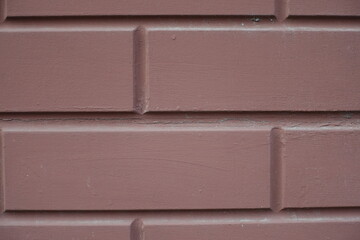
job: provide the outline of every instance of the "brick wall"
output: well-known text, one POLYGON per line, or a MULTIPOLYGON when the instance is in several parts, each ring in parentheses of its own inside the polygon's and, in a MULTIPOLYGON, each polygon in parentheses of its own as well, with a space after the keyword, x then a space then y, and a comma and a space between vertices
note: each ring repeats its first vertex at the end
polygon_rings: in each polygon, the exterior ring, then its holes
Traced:
POLYGON ((31 239, 172 240, 192 239, 197 240, 243 239, 250 240, 312 239, 327 240, 360 240, 360 2, 356 0, 267 0, 185 1, 157 0, 96 0, 92 1, 18 0, 0 0, 0 175, 0 239, 13 240, 31 239))

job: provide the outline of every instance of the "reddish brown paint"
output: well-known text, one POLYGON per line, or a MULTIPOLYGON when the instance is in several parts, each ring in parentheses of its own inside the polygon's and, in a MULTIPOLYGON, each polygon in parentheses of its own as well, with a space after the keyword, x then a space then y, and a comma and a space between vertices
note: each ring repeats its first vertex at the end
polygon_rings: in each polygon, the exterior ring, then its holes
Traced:
POLYGON ((180 212, 138 212, 134 213, 106 212, 39 213, 35 212, 22 213, 21 210, 94 210, 147 209, 222 208, 232 206, 241 209, 252 206, 258 208, 271 206, 275 211, 284 208, 358 206, 357 167, 356 155, 360 114, 251 114, 208 114, 197 115, 145 115, 141 117, 134 115, 81 115, 77 114, 63 115, 2 115, 0 123, 2 131, 1 149, 5 206, 6 212, 0 215, 0 235, 9 239, 23 239, 29 236, 33 239, 61 239, 65 236, 81 239, 169 239, 178 239, 183 237, 201 239, 221 239, 221 235, 236 239, 241 235, 249 239, 305 239, 310 238, 339 240, 345 239, 356 240, 359 233, 359 214, 356 209, 300 210, 283 210, 276 214, 269 210, 232 210, 226 213, 222 211, 180 212), (288 186, 295 189, 305 184, 310 189, 315 189, 291 203, 289 195, 288 186), (336 169, 327 161, 340 163, 346 171, 339 172, 331 178, 327 174, 336 169), (300 174, 314 164, 322 170, 313 174, 300 174), (338 180, 348 176, 352 183, 343 188, 338 180), (282 196, 286 196, 282 208, 276 208, 277 201, 282 196), (286 175, 277 170, 282 165, 272 163, 282 160, 286 175), (180 162, 159 163, 163 158, 174 159, 180 162), (197 192, 201 179, 205 180, 202 193, 197 192), (274 181, 284 175, 286 185, 274 181), (277 158, 273 151, 282 152, 283 158, 277 158), (317 199, 325 197, 323 205, 318 205, 317 199), (86 182, 89 176, 94 177, 96 181, 86 182), (226 172, 219 171, 215 168, 228 168, 226 172), (324 154, 329 148, 331 159, 324 154), (196 165, 190 167, 183 160, 196 165), (316 161, 311 161, 310 156, 314 156, 316 161), (251 196, 252 202, 245 203, 251 196), (236 190, 241 193, 235 197, 236 190))
POLYGON ((277 159, 282 167, 283 175, 283 207, 287 208, 304 207, 336 207, 341 206, 346 207, 360 206, 360 177, 359 173, 360 169, 360 133, 359 129, 349 128, 331 128, 325 127, 321 129, 284 129, 279 139, 282 143, 280 159, 277 159))
POLYGON ((212 29, 184 27, 178 30, 164 29, 149 30, 148 63, 149 111, 291 111, 360 110, 360 105, 360 47, 360 28, 356 26, 345 26, 332 25, 303 26, 294 24, 257 26, 247 23, 243 26, 233 27, 221 27, 212 29))
POLYGON ((3 155, 5 175, 5 210, 117 210, 140 209, 207 209, 230 208, 269 208, 269 151, 268 138, 269 130, 228 128, 223 129, 189 128, 172 130, 172 126, 147 128, 142 130, 134 128, 93 128, 81 130, 70 126, 63 129, 44 129, 20 131, 3 129, 3 155))
POLYGON ((47 29, 39 27, 34 29, 14 28, 1 28, 0 33, 0 50, 1 54, 0 65, 0 71, 2 75, 0 93, 0 112, 35 111, 132 111, 133 107, 133 84, 132 80, 133 70, 132 29, 117 29, 113 31, 95 27, 90 29, 73 26, 62 28, 47 29))
POLYGON ((235 22, 224 20, 218 22, 214 20, 207 24, 195 19, 194 23, 185 21, 171 21, 165 26, 161 21, 111 20, 94 23, 86 21, 52 22, 31 21, 27 24, 17 22, 0 26, 0 48, 4 56, 1 60, 0 69, 3 73, 3 84, 0 90, 0 111, 7 112, 49 111, 53 112, 108 111, 136 111, 140 112, 153 111, 356 111, 360 109, 359 77, 360 51, 357 43, 360 38, 359 21, 341 21, 337 22, 321 21, 315 24, 308 21, 290 21, 286 23, 275 23, 268 20, 257 23, 243 17, 235 22))
POLYGON ((137 0, 120 0, 97 0, 89 2, 85 0, 79 0, 75 2, 69 0, 60 2, 55 0, 29 0, 25 1, 19 0, 0 0, 3 4, 2 10, 4 17, 23 16, 70 16, 79 15, 83 16, 108 15, 203 15, 276 15, 281 21, 290 16, 360 16, 360 3, 356 0, 319 0, 315 1, 309 0, 269 0, 265 1, 255 0, 246 0, 206 1, 203 0, 194 2, 189 0, 185 1, 153 0, 149 1, 137 0))
POLYGON ((274 0, 269 0, 265 1, 259 0, 225 0, 221 1, 213 0, 199 0, 195 1, 189 0, 178 1, 174 0, 93 0, 90 2, 87 0, 78 0, 74 2, 71 0, 64 0, 60 2, 56 0, 8 0, 8 6, 7 11, 8 16, 55 16, 78 15, 246 15, 250 14, 255 15, 272 15, 274 6, 274 0))
POLYGON ((0 239, 13 240, 35 239, 166 240, 194 239, 199 240, 237 239, 258 240, 308 239, 331 240, 360 240, 360 201, 359 154, 360 144, 359 25, 360 5, 358 0, 271 0, 267 1, 233 0, 220 1, 110 0, 77 1, 33 0, 0 0, 0 239))
POLYGON ((80 213, 10 213, 0 216, 0 235, 9 240, 29 239, 46 240, 51 239, 58 240, 66 238, 109 240, 120 239, 129 240, 141 240, 148 239, 153 240, 162 239, 177 240, 186 239, 209 240, 227 239, 236 240, 240 237, 251 240, 274 240, 285 239, 304 240, 312 237, 322 240, 358 240, 360 225, 360 214, 358 210, 347 211, 312 210, 304 211, 289 211, 280 213, 276 215, 270 212, 253 211, 209 212, 186 212, 134 213, 80 213))
POLYGON ((309 0, 289 0, 288 6, 290 15, 295 15, 299 16, 304 15, 309 15, 316 16, 320 15, 329 16, 360 16, 360 2, 357 0, 315 0, 317 1, 309 0))
POLYGON ((7 15, 7 1, 5 0, 0 0, 0 23, 1 23, 6 19, 7 15))
POLYGON ((151 221, 149 224, 145 220, 144 226, 146 239, 154 240, 159 239, 179 240, 182 239, 212 240, 224 239, 237 240, 241 238, 248 240, 257 240, 261 239, 270 240, 288 239, 301 240, 306 240, 309 235, 312 238, 323 240, 356 240, 360 234, 358 218, 353 218, 348 215, 340 221, 341 215, 331 215, 319 213, 315 221, 304 214, 290 213, 281 214, 277 216, 270 216, 263 213, 251 215, 252 214, 237 214, 225 216, 220 216, 215 222, 213 216, 209 215, 198 219, 194 216, 186 217, 179 219, 171 219, 166 221, 156 220, 151 221), (332 222, 335 218, 339 218, 336 222, 332 222))

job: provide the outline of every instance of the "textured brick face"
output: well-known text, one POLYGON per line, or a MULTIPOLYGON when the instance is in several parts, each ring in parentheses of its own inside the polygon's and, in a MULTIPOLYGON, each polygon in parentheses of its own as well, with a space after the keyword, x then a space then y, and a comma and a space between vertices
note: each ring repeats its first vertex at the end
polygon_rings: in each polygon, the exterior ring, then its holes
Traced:
POLYGON ((315 1, 309 0, 289 0, 288 6, 290 15, 315 15, 313 16, 321 15, 332 16, 330 15, 356 16, 360 16, 360 3, 356 0, 319 0, 315 1))
POLYGON ((260 1, 262 0, 225 0, 221 1, 211 0, 199 0, 195 1, 189 0, 178 1, 174 0, 99 0, 93 0, 90 2, 86 0, 77 0, 76 3, 71 0, 60 1, 54 0, 29 0, 25 1, 19 0, 12 0, 8 2, 8 16, 43 16, 84 15, 220 15, 244 15, 250 13, 256 15, 272 15, 274 6, 274 0, 260 1))
POLYGON ((156 128, 141 131, 131 130, 119 130, 115 128, 107 131, 88 131, 78 132, 74 131, 56 132, 49 131, 13 132, 4 131, 3 152, 5 164, 5 210, 91 210, 166 209, 200 209, 223 208, 269 208, 269 158, 268 131, 232 129, 212 131, 208 129, 185 129, 181 131, 174 131, 156 128))
POLYGON ((207 223, 196 225, 186 224, 185 222, 168 226, 154 225, 156 226, 149 226, 146 232, 147 234, 147 239, 155 240, 156 239, 167 239, 171 240, 186 239, 209 240, 216 240, 224 238, 232 240, 237 240, 241 236, 248 240, 257 240, 261 239, 272 240, 284 239, 305 240, 304 236, 310 236, 322 240, 332 239, 330 240, 357 239, 359 232, 356 228, 353 223, 302 223, 295 224, 290 222, 277 223, 271 219, 265 219, 266 223, 228 223, 223 225, 207 223), (303 235, 305 231, 307 235, 303 235))
POLYGON ((0 0, 0 240, 61 240, 66 239, 89 240, 289 240, 360 240, 360 0, 181 0, 0 0))
POLYGON ((101 29, 87 30, 75 25, 61 29, 55 28, 49 30, 42 28, 32 29, 28 31, 18 28, 0 30, 0 50, 1 54, 0 65, 1 79, 0 100, 0 112, 47 111, 132 111, 133 71, 132 30, 124 30, 105 31, 101 29))
POLYGON ((360 131, 352 128, 347 129, 325 129, 285 130, 280 140, 283 142, 282 159, 279 159, 283 167, 284 196, 284 207, 292 208, 301 207, 331 207, 346 206, 351 207, 360 205, 360 175, 358 174, 360 170, 360 131))
POLYGON ((288 27, 280 27, 268 25, 261 28, 245 27, 234 30, 223 29, 217 30, 206 30, 200 28, 196 31, 183 29, 178 31, 164 30, 149 31, 149 111, 222 111, 227 110, 238 111, 290 111, 303 110, 307 111, 326 110, 358 110, 360 106, 360 80, 360 72, 358 66, 360 62, 359 47, 360 35, 359 28, 348 29, 338 32, 326 26, 318 26, 311 29, 302 30, 300 26, 288 27))
POLYGON ((359 50, 360 28, 351 22, 310 24, 305 21, 302 26, 295 22, 288 24, 276 24, 267 20, 258 25, 247 19, 242 19, 237 25, 231 22, 225 21, 220 24, 213 21, 209 26, 201 24, 194 28, 186 23, 171 23, 168 29, 161 24, 157 27, 151 25, 134 32, 136 22, 103 21, 93 25, 83 22, 38 24, 30 22, 30 31, 23 30, 28 26, 23 24, 4 25, 0 30, 0 39, 3 56, 0 67, 3 83, 0 93, 0 112, 40 112, 141 111, 280 111, 356 111, 360 109, 359 50))

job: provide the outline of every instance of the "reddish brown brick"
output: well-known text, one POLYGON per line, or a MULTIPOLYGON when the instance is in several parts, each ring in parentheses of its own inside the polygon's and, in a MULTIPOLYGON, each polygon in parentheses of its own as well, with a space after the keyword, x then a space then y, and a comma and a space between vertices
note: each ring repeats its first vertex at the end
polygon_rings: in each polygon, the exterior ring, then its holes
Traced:
POLYGON ((130 240, 130 226, 132 219, 117 216, 116 218, 110 214, 63 214, 39 214, 35 212, 30 214, 2 214, 0 217, 0 238, 5 240, 22 240, 26 239, 39 240, 62 240, 66 239, 87 240, 91 239, 100 240, 115 240, 119 239, 126 240, 130 240))
POLYGON ((162 226, 146 227, 146 239, 151 240, 161 239, 174 240, 190 239, 203 240, 217 240, 225 238, 229 240, 237 240, 241 237, 247 240, 258 240, 262 239, 271 240, 287 239, 298 240, 310 239, 315 238, 319 240, 356 240, 360 233, 359 229, 360 225, 357 219, 357 223, 341 223, 337 222, 317 223, 300 223, 296 224, 286 223, 262 223, 261 221, 252 223, 229 224, 220 222, 212 224, 186 225, 188 224, 173 226, 162 226))
POLYGON ((291 212, 276 215, 261 213, 259 214, 246 212, 235 214, 228 213, 221 216, 216 216, 209 214, 199 217, 194 214, 179 218, 172 217, 164 219, 144 220, 146 240, 155 240, 159 239, 176 240, 188 239, 205 240, 217 240, 221 239, 236 240, 240 239, 253 240, 281 240, 285 239, 300 240, 310 239, 329 240, 357 240, 360 235, 360 219, 356 212, 352 214, 337 212, 334 214, 326 214, 314 211, 308 214, 303 214, 295 212, 291 212))
POLYGON ((76 15, 249 15, 272 15, 274 11, 274 0, 269 0, 265 1, 259 0, 225 0, 221 1, 211 0, 199 0, 195 1, 189 0, 178 1, 172 0, 149 0, 145 1, 141 0, 93 0, 90 2, 87 0, 79 0, 75 1, 69 0, 64 0, 60 2, 56 0, 29 0, 25 1, 19 0, 10 0, 8 3, 8 16, 53 16, 76 15))
POLYGON ((269 208, 269 131, 260 129, 247 129, 227 128, 223 129, 197 128, 184 128, 176 129, 161 127, 143 129, 131 128, 93 128, 80 130, 76 127, 44 129, 3 130, 3 149, 5 180, 5 210, 114 210, 137 209, 184 209, 269 208))
POLYGON ((282 143, 281 156, 282 180, 283 195, 282 194, 283 207, 288 208, 321 207, 351 207, 360 206, 360 133, 360 129, 350 128, 298 129, 287 129, 282 131, 280 140, 282 143))
POLYGON ((253 25, 249 26, 226 28, 227 26, 210 29, 180 27, 176 30, 166 29, 154 29, 149 32, 149 45, 148 56, 149 62, 147 79, 149 87, 149 111, 313 111, 360 110, 360 104, 360 67, 360 46, 360 28, 353 25, 307 25, 303 28, 297 24, 279 25, 253 25))
POLYGON ((72 213, 7 213, 0 216, 0 236, 10 240, 30 239, 45 240, 51 239, 58 240, 66 238, 84 240, 88 239, 109 240, 121 239, 128 240, 160 239, 179 240, 187 239, 210 240, 226 239, 235 240, 242 238, 249 240, 257 240, 261 239, 270 240, 288 239, 301 240, 315 238, 321 240, 357 240, 359 235, 360 218, 358 210, 343 210, 321 211, 317 210, 305 211, 289 211, 277 214, 265 211, 229 211, 205 212, 201 211, 183 212, 132 213, 126 212, 98 212, 84 213, 80 212, 72 213))
POLYGON ((289 4, 288 6, 290 15, 307 15, 316 16, 320 15, 327 16, 360 16, 360 4, 358 0, 315 0, 317 1, 311 0, 289 0, 289 4))
POLYGON ((360 137, 360 5, 358 0, 102 0, 0 0, 0 240, 90 239, 107 240, 192 240, 284 240, 360 240, 360 137))
POLYGON ((129 29, 120 29, 109 31, 104 28, 84 28, 72 24, 64 26, 33 27, 0 27, 0 50, 1 54, 0 65, 1 78, 0 99, 0 112, 25 112, 34 111, 38 112, 45 111, 57 112, 62 111, 74 111, 78 112, 89 111, 132 111, 133 107, 133 31, 129 29))

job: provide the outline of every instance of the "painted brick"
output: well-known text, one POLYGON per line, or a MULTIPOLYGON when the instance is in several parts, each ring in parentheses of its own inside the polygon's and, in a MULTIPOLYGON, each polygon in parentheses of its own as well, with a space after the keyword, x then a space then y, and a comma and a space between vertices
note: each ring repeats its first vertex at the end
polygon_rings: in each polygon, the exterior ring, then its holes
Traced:
POLYGON ((60 224, 56 226, 49 226, 45 224, 41 226, 35 224, 32 226, 25 226, 3 227, 0 226, 0 236, 7 240, 20 240, 25 239, 48 240, 60 240, 67 239, 86 240, 90 239, 99 240, 117 240, 115 239, 129 240, 130 236, 129 231, 122 228, 118 226, 98 226, 71 226, 70 223, 65 225, 60 223, 60 224))
POLYGON ((127 219, 121 218, 114 219, 111 215, 106 216, 102 216, 98 214, 89 217, 78 214, 71 214, 70 218, 67 214, 42 214, 33 213, 29 214, 2 215, 0 219, 0 238, 6 240, 23 240, 28 239, 35 240, 62 240, 66 239, 87 240, 91 239, 98 240, 114 240, 119 239, 126 240, 130 240, 130 223, 132 222, 127 219))
POLYGON ((149 62, 147 79, 149 87, 149 111, 313 111, 360 110, 360 67, 360 44, 360 32, 358 27, 342 25, 326 26, 316 25, 305 27, 290 24, 286 25, 245 26, 233 29, 224 27, 216 29, 196 28, 186 28, 174 30, 162 29, 152 29, 148 34, 149 43, 148 56, 149 62))
POLYGON ((201 0, 196 2, 188 0, 184 2, 175 1, 155 0, 147 1, 137 0, 133 1, 125 0, 118 1, 114 0, 97 0, 90 3, 85 0, 80 0, 75 2, 68 0, 60 2, 53 0, 30 0, 26 1, 18 0, 0 0, 0 12, 3 19, 7 16, 69 16, 122 15, 251 15, 274 15, 279 8, 286 12, 286 15, 299 16, 359 16, 360 12, 360 5, 357 0, 320 0, 316 1, 306 0, 278 0, 260 1, 242 0, 240 1, 228 0, 220 2, 214 0, 210 1, 201 0))
POLYGON ((196 0, 76 0, 0 0, 0 239, 13 240, 33 239, 170 240, 194 239, 199 240, 239 239, 254 240, 310 239, 325 240, 360 240, 360 62, 360 0, 196 0))
POLYGON ((282 168, 283 207, 288 208, 321 207, 349 207, 360 206, 360 132, 358 129, 351 128, 329 129, 305 129, 301 130, 293 129, 285 129, 281 134, 280 140, 283 146, 280 160, 282 168))
POLYGON ((221 1, 211 0, 196 0, 198 1, 187 0, 180 1, 172 0, 92 0, 90 4, 88 0, 79 0, 75 1, 69 0, 65 0, 60 2, 56 0, 29 0, 25 1, 19 0, 8 0, 7 16, 54 16, 77 15, 243 15, 247 14, 254 15, 272 15, 274 12, 274 0, 269 0, 265 1, 259 0, 225 0, 221 1))
POLYGON ((106 128, 96 127, 80 130, 76 126, 65 128, 43 129, 3 130, 3 149, 5 180, 4 192, 5 210, 114 210, 137 209, 186 209, 269 208, 270 163, 269 156, 269 131, 262 129, 244 129, 230 128, 218 129, 186 128, 176 129, 163 127, 146 129, 130 128, 106 128))
POLYGON ((194 215, 190 215, 189 217, 179 218, 162 219, 144 222, 145 228, 144 234, 147 240, 155 240, 159 239, 176 240, 188 239, 205 240, 217 240, 221 239, 236 240, 240 239, 253 240, 278 240, 282 239, 303 240, 308 239, 331 240, 357 240, 360 235, 360 221, 359 217, 339 213, 327 216, 323 214, 314 212, 308 216, 304 216, 295 212, 290 217, 290 213, 277 215, 272 215, 260 214, 262 217, 247 213, 239 214, 232 216, 228 212, 228 216, 216 217, 209 214, 206 217, 198 218, 194 215))
POLYGON ((0 112, 11 112, 50 111, 54 112, 65 111, 133 111, 133 49, 132 45, 134 32, 130 29, 120 29, 109 31, 105 28, 82 29, 82 27, 70 24, 65 26, 44 28, 35 26, 26 28, 5 26, 0 29, 0 50, 1 54, 0 65, 1 80, 0 97, 0 112))
POLYGON ((288 6, 290 15, 311 15, 315 16, 319 15, 332 16, 360 16, 360 4, 358 0, 315 0, 317 1, 309 0, 289 0, 288 6))
POLYGON ((316 239, 323 240, 354 240, 358 239, 360 233, 359 231, 360 223, 346 223, 331 222, 325 223, 301 223, 297 224, 271 223, 264 224, 260 222, 239 224, 225 224, 220 222, 216 224, 190 225, 184 224, 186 225, 170 226, 162 226, 146 227, 146 240, 153 240, 161 239, 174 240, 190 239, 203 240, 217 240, 225 238, 229 240, 237 240, 240 238, 248 240, 257 240, 261 239, 266 240, 293 239, 292 240, 316 239))
POLYGON ((94 212, 88 213, 8 213, 0 215, 0 235, 8 240, 33 239, 42 240, 55 239, 74 239, 83 240, 87 239, 112 240, 119 239, 144 240, 167 239, 171 240, 194 239, 200 240, 237 239, 257 240, 261 239, 268 240, 291 239, 298 240, 311 239, 315 238, 321 240, 357 240, 359 235, 360 218, 358 210, 340 210, 324 211, 315 210, 311 211, 292 211, 275 214, 265 211, 251 211, 181 212, 119 213, 98 213, 94 212))
POLYGON ((0 0, 0 23, 1 23, 6 19, 7 15, 7 1, 5 0, 0 0))

